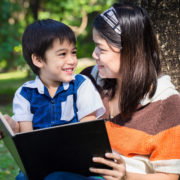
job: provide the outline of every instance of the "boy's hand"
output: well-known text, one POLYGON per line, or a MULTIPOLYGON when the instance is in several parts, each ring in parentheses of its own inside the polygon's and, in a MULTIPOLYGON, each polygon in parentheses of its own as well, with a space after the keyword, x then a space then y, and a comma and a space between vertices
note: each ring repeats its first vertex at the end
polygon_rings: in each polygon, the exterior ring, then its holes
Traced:
POLYGON ((20 132, 19 131, 19 123, 12 119, 9 115, 5 114, 4 116, 8 123, 12 129, 14 133, 20 132))
MULTIPOLYGON (((5 117, 5 118, 8 123, 12 129, 14 133, 20 132, 19 131, 19 124, 8 115, 7 114, 3 116, 5 117)), ((0 128, 0 139, 4 138, 3 137, 3 134, 0 128)))

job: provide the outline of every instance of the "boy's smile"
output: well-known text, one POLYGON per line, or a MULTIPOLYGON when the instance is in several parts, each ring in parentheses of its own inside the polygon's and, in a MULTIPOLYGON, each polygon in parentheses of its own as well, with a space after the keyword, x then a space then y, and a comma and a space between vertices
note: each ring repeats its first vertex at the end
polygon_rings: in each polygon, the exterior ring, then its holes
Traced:
POLYGON ((40 72, 40 78, 44 84, 48 87, 49 86, 60 86, 58 85, 62 82, 69 82, 72 80, 75 69, 77 65, 76 48, 74 44, 73 43, 69 43, 69 41, 65 40, 62 42, 61 43, 59 39, 55 39, 52 45, 49 49, 46 50, 45 55, 45 61, 41 61, 40 72))
POLYGON ((64 68, 64 72, 65 70, 67 74, 72 75, 74 71, 74 68, 64 68))

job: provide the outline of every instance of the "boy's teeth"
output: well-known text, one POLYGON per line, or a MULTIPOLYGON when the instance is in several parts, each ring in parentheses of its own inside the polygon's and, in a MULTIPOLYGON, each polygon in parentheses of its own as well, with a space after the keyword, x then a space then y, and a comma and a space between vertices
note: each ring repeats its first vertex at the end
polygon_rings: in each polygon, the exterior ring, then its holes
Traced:
POLYGON ((72 69, 70 68, 68 69, 65 70, 67 71, 72 71, 72 69))

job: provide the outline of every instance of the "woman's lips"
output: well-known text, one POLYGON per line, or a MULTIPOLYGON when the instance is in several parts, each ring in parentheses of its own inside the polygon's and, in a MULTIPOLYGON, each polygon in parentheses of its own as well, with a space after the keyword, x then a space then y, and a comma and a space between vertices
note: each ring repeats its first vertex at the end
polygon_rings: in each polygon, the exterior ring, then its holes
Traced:
POLYGON ((102 65, 98 65, 98 69, 100 70, 101 69, 105 67, 102 65))

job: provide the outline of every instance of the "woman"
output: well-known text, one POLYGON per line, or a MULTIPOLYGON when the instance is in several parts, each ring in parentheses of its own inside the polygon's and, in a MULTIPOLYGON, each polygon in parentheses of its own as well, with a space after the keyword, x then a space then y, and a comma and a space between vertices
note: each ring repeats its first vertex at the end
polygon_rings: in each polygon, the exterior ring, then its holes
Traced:
POLYGON ((150 19, 146 11, 139 7, 128 4, 114 4, 111 8, 104 12, 95 19, 93 26, 93 39, 96 46, 93 53, 93 56, 97 63, 96 67, 86 69, 81 73, 89 76, 99 90, 107 110, 106 114, 104 118, 110 119, 106 124, 111 145, 116 154, 119 154, 123 160, 119 160, 120 164, 116 165, 109 161, 98 157, 95 162, 106 164, 114 168, 113 171, 91 169, 92 172, 98 173, 107 179, 120 179, 123 174, 123 168, 119 168, 124 159, 126 170, 126 179, 135 180, 161 180, 177 180, 180 173, 180 97, 174 86, 170 81, 170 77, 161 74, 161 70, 160 63, 157 40, 152 28, 150 19))

